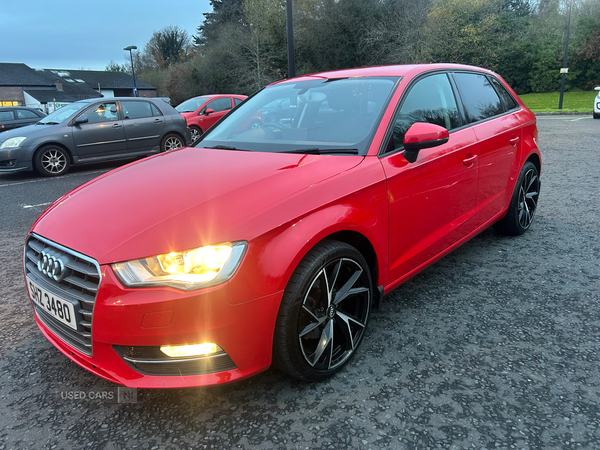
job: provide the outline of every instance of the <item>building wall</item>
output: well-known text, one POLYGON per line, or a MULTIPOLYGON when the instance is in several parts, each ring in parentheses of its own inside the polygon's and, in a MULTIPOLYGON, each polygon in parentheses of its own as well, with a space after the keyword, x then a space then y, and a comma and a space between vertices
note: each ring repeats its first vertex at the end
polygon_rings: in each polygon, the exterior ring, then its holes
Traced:
MULTIPOLYGON (((25 101, 23 90, 21 87, 15 86, 0 86, 0 102, 18 102, 17 105, 24 105, 25 101)), ((8 103, 4 106, 13 106, 13 104, 8 104, 8 103)))

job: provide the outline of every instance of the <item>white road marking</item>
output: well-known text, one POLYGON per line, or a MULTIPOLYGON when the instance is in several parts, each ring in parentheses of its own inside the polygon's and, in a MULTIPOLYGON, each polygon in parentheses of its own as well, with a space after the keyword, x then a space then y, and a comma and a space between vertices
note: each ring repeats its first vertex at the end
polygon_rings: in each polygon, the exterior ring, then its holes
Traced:
MULTIPOLYGON (((4 184, 0 184, 0 188, 10 186, 14 186, 18 185, 34 183, 46 181, 56 179, 54 178, 40 178, 40 179, 11 183, 4 184)), ((105 173, 112 169, 102 170, 91 172, 85 172, 76 174, 66 175, 59 179, 69 178, 77 176, 82 176, 90 174, 105 173)))
POLYGON ((50 205, 53 202, 45 202, 47 203, 42 203, 34 205, 23 205, 23 209, 33 208, 38 207, 50 205))

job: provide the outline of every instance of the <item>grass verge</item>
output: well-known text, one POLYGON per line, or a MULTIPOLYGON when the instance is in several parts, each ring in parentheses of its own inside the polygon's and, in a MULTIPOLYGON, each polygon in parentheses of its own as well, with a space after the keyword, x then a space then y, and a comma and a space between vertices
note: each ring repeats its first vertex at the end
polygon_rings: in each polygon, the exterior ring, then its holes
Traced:
POLYGON ((559 111, 558 107, 560 92, 524 94, 519 96, 526 106, 534 112, 592 112, 594 99, 597 94, 597 91, 576 91, 572 92, 565 92, 563 99, 563 109, 559 111))

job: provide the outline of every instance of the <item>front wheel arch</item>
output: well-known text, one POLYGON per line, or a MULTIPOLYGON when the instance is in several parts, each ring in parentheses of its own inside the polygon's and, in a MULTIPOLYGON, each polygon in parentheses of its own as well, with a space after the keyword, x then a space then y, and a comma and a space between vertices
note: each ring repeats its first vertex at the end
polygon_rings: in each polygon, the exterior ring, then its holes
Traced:
POLYGON ((364 338, 375 295, 375 291, 368 264, 362 254, 355 248, 344 242, 326 239, 321 241, 308 252, 296 267, 287 285, 278 311, 273 340, 273 362, 281 370, 301 380, 312 381, 322 380, 338 372, 353 356, 364 338))

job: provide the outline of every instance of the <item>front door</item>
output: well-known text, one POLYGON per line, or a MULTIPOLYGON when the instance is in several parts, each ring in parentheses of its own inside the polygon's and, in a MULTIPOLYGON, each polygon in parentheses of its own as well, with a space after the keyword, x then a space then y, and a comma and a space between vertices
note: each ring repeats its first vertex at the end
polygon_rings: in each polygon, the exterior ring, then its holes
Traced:
POLYGON ((419 80, 404 97, 401 108, 394 121, 394 128, 388 148, 389 154, 380 158, 386 175, 389 207, 389 287, 403 280, 467 235, 472 228, 472 217, 475 211, 478 176, 477 151, 477 141, 472 129, 452 130, 461 126, 455 98, 446 74, 435 74, 419 80), (415 162, 409 162, 401 151, 404 134, 414 122, 427 122, 443 126, 451 132, 448 143, 436 147, 420 150, 415 162))
POLYGON ((79 159, 98 158, 121 153, 125 153, 127 149, 123 121, 118 117, 117 105, 115 101, 109 102, 97 103, 89 107, 80 114, 79 117, 86 115, 88 123, 74 124, 72 128, 73 137, 79 159))

